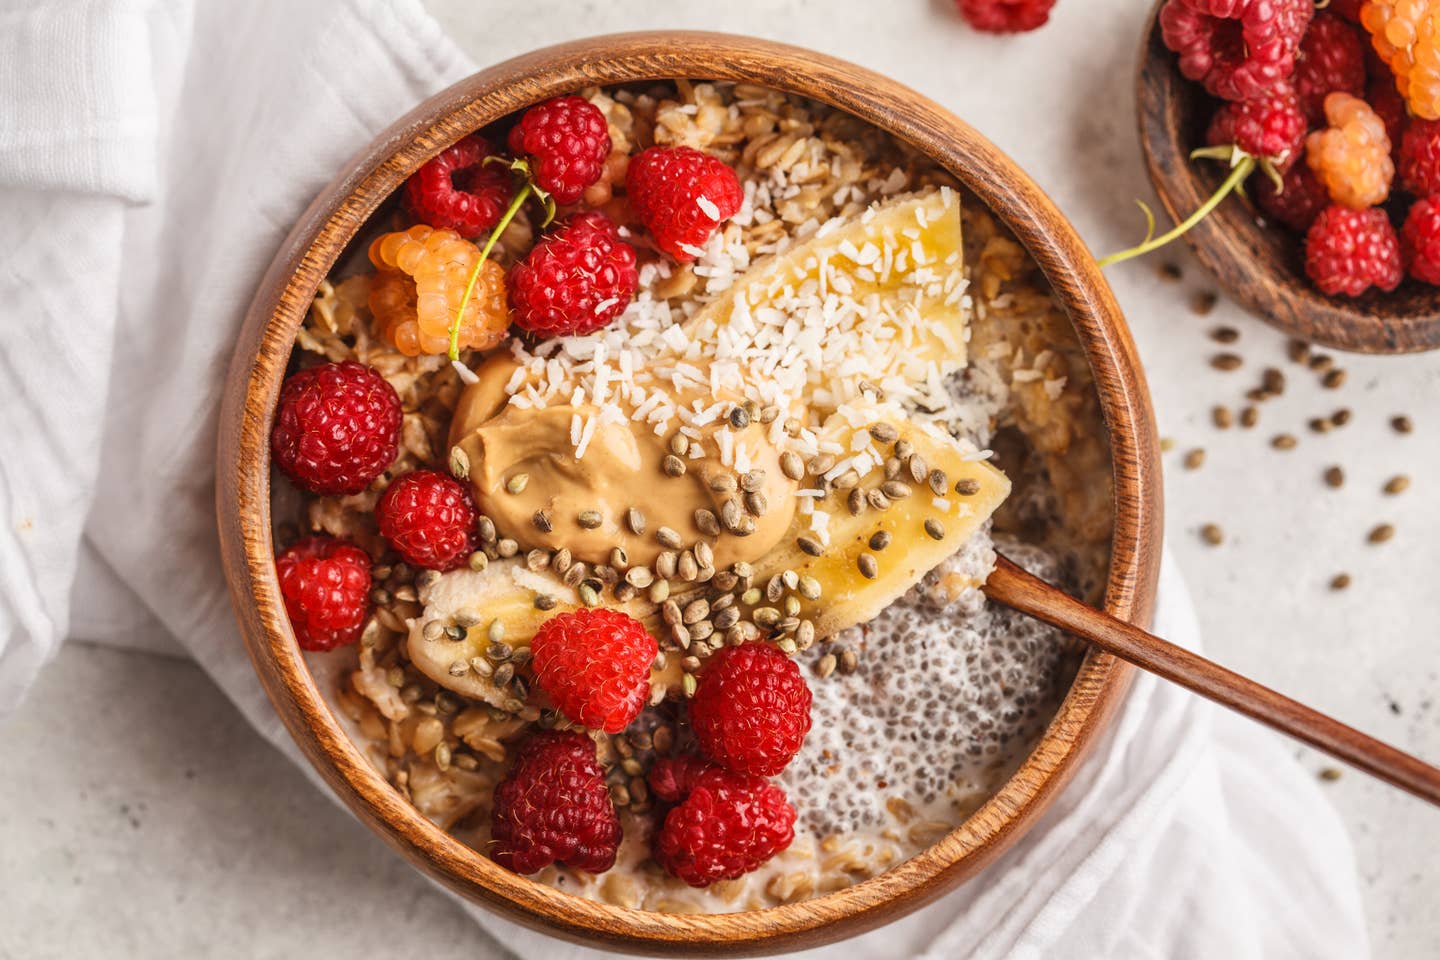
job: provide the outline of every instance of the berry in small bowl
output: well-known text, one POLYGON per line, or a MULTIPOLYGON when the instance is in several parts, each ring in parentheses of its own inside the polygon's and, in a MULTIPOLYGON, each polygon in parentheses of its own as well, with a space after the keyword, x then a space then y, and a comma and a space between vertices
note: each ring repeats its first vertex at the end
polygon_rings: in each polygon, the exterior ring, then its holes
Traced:
MULTIPOLYGON (((1164 209, 1180 227, 1110 259, 1114 262, 1182 235, 1201 263, 1236 300, 1268 322, 1301 339, 1361 352, 1398 353, 1440 348, 1440 290, 1428 279, 1423 258, 1396 258, 1397 238, 1412 206, 1432 196, 1431 160, 1429 92, 1408 75, 1409 51, 1395 50, 1375 34, 1384 3, 1333 3, 1323 9, 1308 1, 1159 0, 1149 24, 1136 85, 1140 132, 1148 171, 1164 209), (1296 114, 1281 105, 1293 103, 1303 121, 1299 141, 1294 140, 1296 114), (1334 212, 1315 230, 1322 212, 1333 205, 1353 213, 1334 212), (1281 163, 1274 152, 1288 145, 1281 163)), ((1415 43, 1440 45, 1440 38, 1420 30, 1415 43)))

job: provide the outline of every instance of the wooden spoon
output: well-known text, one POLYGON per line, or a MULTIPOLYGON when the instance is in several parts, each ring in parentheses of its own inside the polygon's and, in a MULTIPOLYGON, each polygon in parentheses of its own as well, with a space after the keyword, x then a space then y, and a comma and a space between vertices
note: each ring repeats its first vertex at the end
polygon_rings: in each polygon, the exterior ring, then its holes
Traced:
POLYGON ((1273 728, 1433 804, 1440 805, 1440 770, 1418 759, 1198 655, 1085 604, 1000 556, 983 590, 991 599, 1083 638, 1107 652, 1273 728))
MULTIPOLYGON (((1183 237, 1201 264, 1236 301, 1269 323, 1294 336, 1336 348, 1367 353, 1395 354, 1440 348, 1440 289, 1407 279, 1392 293, 1372 289, 1358 298, 1328 297, 1318 291, 1304 273, 1303 238, 1276 224, 1262 225, 1249 201, 1233 194, 1183 237)), ((1150 179, 1166 212, 1177 223, 1189 216, 1216 191, 1229 171, 1224 163, 1189 159, 1190 150, 1204 145, 1205 127, 1218 104, 1199 86, 1179 73, 1176 56, 1164 46, 1156 20, 1157 4, 1147 24, 1140 51, 1135 91, 1139 134, 1150 179)))

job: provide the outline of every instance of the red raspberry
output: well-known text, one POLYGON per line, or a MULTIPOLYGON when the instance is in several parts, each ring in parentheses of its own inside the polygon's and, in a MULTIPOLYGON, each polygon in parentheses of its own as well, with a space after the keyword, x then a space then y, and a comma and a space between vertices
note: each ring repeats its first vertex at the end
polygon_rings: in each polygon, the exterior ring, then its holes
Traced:
POLYGON ((281 391, 271 439, 271 454, 276 465, 302 488, 320 495, 347 495, 361 492, 395 460, 403 410, 394 388, 372 368, 349 360, 339 363, 329 363, 299 371, 286 380, 281 391))
POLYGON ((510 272, 510 295, 514 324, 540 337, 583 335, 599 330, 619 316, 631 302, 638 286, 635 250, 621 239, 613 222, 596 210, 570 216, 556 230, 540 240, 510 272))
POLYGON ((1289 84, 1281 81, 1270 93, 1256 99, 1224 103, 1214 115, 1207 132, 1207 142, 1212 145, 1234 144, 1253 157, 1269 159, 1278 171, 1283 172, 1289 169, 1302 154, 1302 142, 1307 129, 1307 121, 1289 84))
POLYGON ((1323 103, 1326 95, 1336 90, 1363 97, 1366 81, 1365 44, 1355 27, 1331 13, 1321 12, 1316 14, 1302 40, 1293 78, 1293 84, 1302 109, 1310 122, 1319 123, 1324 121, 1323 103))
POLYGON ((577 731, 550 730, 533 733, 520 746, 509 774, 494 788, 490 854, 497 863, 520 874, 531 874, 555 862, 592 873, 602 873, 612 867, 623 834, 598 760, 594 744, 588 736, 577 731))
POLYGON ((544 101, 528 109, 509 133, 508 141, 511 151, 518 156, 529 156, 534 183, 553 197, 556 203, 563 205, 577 203, 587 187, 599 181, 612 146, 605 115, 595 106, 580 96, 563 96, 544 101))
POLYGON ((1365 0, 1331 0, 1326 10, 1358 24, 1360 17, 1360 10, 1365 0))
POLYGON ((1409 192, 1419 197, 1426 197, 1440 192, 1440 121, 1415 118, 1409 123, 1402 136, 1399 149, 1398 170, 1402 185, 1409 192))
POLYGON ((613 734, 623 730, 643 708, 650 690, 650 669, 658 651, 656 641, 638 620, 622 612, 602 609, 583 609, 554 616, 544 623, 531 640, 532 666, 537 683, 570 721, 613 734))
POLYGON ((1365 99, 1384 124, 1392 147, 1392 157, 1398 164, 1399 150, 1410 119, 1404 100, 1396 89, 1393 80, 1382 65, 1380 69, 1382 73, 1370 82, 1366 91, 1365 99))
POLYGON ((324 651, 355 642, 360 636, 368 609, 368 594, 371 586, 370 557, 364 550, 346 541, 326 536, 313 536, 301 540, 276 556, 276 570, 287 613, 301 648, 314 651, 324 651))
POLYGON ((795 756, 811 726, 810 711, 812 696, 796 664, 781 652, 763 643, 750 643, 735 647, 723 647, 707 661, 689 708, 690 722, 701 750, 714 762, 734 771, 761 777, 777 776, 795 756))
POLYGON ((1373 285, 1387 291, 1393 290, 1402 279, 1401 258, 1397 236, 1384 211, 1377 208, 1357 210, 1336 204, 1325 208, 1317 218, 1307 234, 1305 248, 1307 274, 1322 292, 1331 296, 1339 294, 1357 296, 1373 285))
POLYGON ((993 33, 1027 32, 1038 28, 1046 23, 1056 0, 956 0, 960 15, 976 30, 993 33))
POLYGON ((653 857, 668 872, 694 887, 705 887, 717 881, 741 877, 788 847, 793 839, 796 813, 781 789, 761 778, 737 773, 709 764, 697 756, 659 757, 650 770, 649 781, 653 794, 663 802, 679 804, 669 809, 653 841, 653 857))
POLYGON ((495 225, 508 205, 513 192, 512 179, 504 165, 486 165, 484 159, 498 155, 488 141, 476 134, 461 140, 421 166, 407 181, 406 198, 418 219, 435 229, 449 229, 465 237, 476 237, 495 225))
POLYGON ((717 158, 685 146, 667 147, 655 146, 645 150, 631 160, 626 174, 626 192, 631 207, 653 236, 658 246, 679 262, 693 261, 720 223, 732 217, 740 208, 744 199, 743 191, 734 170, 717 158))
POLYGON ((1229 100, 1255 99, 1292 74, 1300 42, 1314 10, 1313 0, 1168 0, 1158 16, 1165 45, 1179 55, 1179 68, 1185 77, 1201 82, 1212 95, 1229 100))
POLYGON ((401 476, 387 488, 374 509, 379 530, 406 562, 421 568, 448 571, 461 566, 475 548, 475 535, 478 513, 469 490, 451 476, 435 470, 421 469, 401 476))
POLYGON ((1314 175, 1306 163, 1297 163, 1290 167, 1283 177, 1283 191, 1279 192, 1269 177, 1258 177, 1255 192, 1258 205, 1269 217, 1299 233, 1306 232, 1319 214, 1331 201, 1324 186, 1314 175))
POLYGON ((1409 210, 1401 231, 1401 243, 1404 262, 1409 275, 1418 280, 1433 285, 1440 285, 1440 197, 1430 196, 1416 201, 1409 210))

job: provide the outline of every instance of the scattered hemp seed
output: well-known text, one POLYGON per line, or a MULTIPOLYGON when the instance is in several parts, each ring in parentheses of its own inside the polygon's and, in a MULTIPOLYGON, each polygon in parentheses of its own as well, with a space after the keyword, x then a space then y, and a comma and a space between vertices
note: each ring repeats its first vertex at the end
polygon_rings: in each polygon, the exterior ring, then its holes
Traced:
POLYGON ((1389 479, 1382 488, 1384 493, 1388 495, 1398 495, 1408 489, 1411 481, 1408 475, 1400 474, 1389 479))
POLYGON ((1158 264, 1157 271, 1159 278, 1168 282, 1176 282, 1182 279, 1183 275, 1181 267, 1175 263, 1167 261, 1158 264))
POLYGON ((781 455, 779 463, 782 474, 787 478, 794 481, 799 481, 803 479, 805 471, 803 462, 799 456, 792 451, 787 451, 781 455))
POLYGON ((1297 439, 1291 434, 1283 433, 1275 436, 1271 442, 1271 446, 1278 450, 1290 450, 1295 448, 1298 443, 1297 439))
POLYGON ((1296 363, 1306 363, 1310 355, 1310 349, 1309 344, 1304 341, 1296 339, 1291 339, 1287 346, 1287 353, 1290 360, 1296 363))
POLYGON ((529 481, 529 477, 528 473, 520 473, 512 475, 507 481, 505 486, 508 493, 514 495, 518 495, 524 491, 529 481))
POLYGON ((1325 483, 1330 487, 1335 488, 1339 488, 1343 486, 1345 481, 1345 475, 1343 469, 1337 464, 1326 469, 1323 475, 1325 483))
POLYGON ((1327 371, 1321 381, 1323 387, 1327 389, 1338 389, 1345 383, 1346 377, 1346 373, 1344 369, 1340 368, 1335 368, 1327 371))
POLYGON ((1219 545, 1223 543, 1224 537, 1222 529, 1216 524, 1210 523, 1202 526, 1200 532, 1203 539, 1210 545, 1219 545))
POLYGON ((878 577, 878 563, 876 559, 872 554, 866 553, 861 553, 857 560, 858 569, 865 578, 873 580, 878 577))
POLYGON ((735 430, 742 430, 746 428, 750 425, 751 417, 748 411, 742 406, 736 406, 729 411, 728 420, 731 428, 735 430))
POLYGON ((1392 429, 1397 433, 1404 435, 1412 433, 1414 428, 1411 418, 1405 415, 1398 415, 1393 417, 1390 422, 1392 429))
POLYGON ((1226 326, 1221 326, 1213 329, 1210 334, 1211 338, 1215 341, 1222 344, 1230 344, 1236 342, 1240 337, 1239 331, 1232 327, 1226 326))
POLYGON ((1275 396, 1283 394, 1286 386, 1286 380, 1282 371, 1274 367, 1267 367, 1262 374, 1262 388, 1268 393, 1275 396))
POLYGON ((1228 429, 1232 427, 1235 421, 1233 413, 1227 406, 1221 405, 1217 405, 1212 410, 1212 420, 1216 428, 1221 429, 1228 429))
POLYGON ((1322 781, 1333 782, 1341 779, 1343 773, 1341 769, 1336 767, 1331 766, 1320 769, 1318 776, 1322 781))
POLYGON ((596 510, 586 510, 580 512, 577 516, 577 522, 579 526, 585 529, 595 529, 601 526, 603 519, 602 514, 596 510))
POLYGON ((927 535, 937 541, 943 540, 945 536, 945 530, 942 522, 935 518, 927 518, 924 523, 924 529, 927 535))
POLYGON ((1176 445, 1176 441, 1170 437, 1160 437, 1160 448, 1163 453, 1167 453, 1172 451, 1176 445))
POLYGON ((1352 417, 1352 411, 1348 408, 1339 408, 1331 415, 1330 420, 1335 427, 1342 427, 1349 423, 1352 417))
POLYGON ((1212 357, 1210 363, 1214 369, 1227 372, 1236 370, 1243 365, 1243 360, 1239 355, 1232 353, 1220 353, 1212 357))
POLYGON ((1309 429, 1313 432, 1322 434, 1327 433, 1333 428, 1334 424, 1329 418, 1311 418, 1308 422, 1309 429))
POLYGON ((547 511, 542 509, 536 511, 532 516, 532 522, 536 529, 543 533, 548 533, 552 531, 553 525, 551 518, 547 511))
POLYGON ((1203 448, 1195 448, 1188 451, 1185 455, 1183 460, 1183 464, 1186 469, 1191 470, 1199 469, 1204 464, 1205 458, 1205 452, 1203 448))
POLYGON ((979 492, 981 488, 979 481, 973 478, 962 478, 955 483, 954 489, 957 494, 964 496, 970 496, 979 492))
POLYGON ((1347 573, 1338 573, 1330 581, 1329 586, 1332 591, 1341 591, 1346 589, 1352 584, 1352 577, 1347 573))
POLYGON ((1240 424, 1242 428, 1249 429, 1254 427, 1258 424, 1259 418, 1259 408, 1253 405, 1247 405, 1241 412, 1239 419, 1240 424))
POLYGON ((1323 354, 1313 354, 1307 359, 1307 364, 1310 370, 1322 373, 1329 371, 1334 366, 1334 361, 1331 356, 1323 354))
POLYGON ((1395 527, 1391 524, 1385 523, 1376 526, 1370 532, 1367 537, 1368 542, 1372 544, 1379 544, 1384 543, 1392 539, 1395 533, 1395 527))
MULTIPOLYGON (((1191 311, 1198 316, 1205 316, 1211 314, 1218 302, 1218 295, 1211 291, 1203 291, 1196 294, 1191 298, 1190 305, 1191 311)), ((1238 331, 1233 331, 1233 328, 1219 328, 1224 331, 1231 332, 1238 338, 1238 331)), ((1221 341, 1225 343, 1234 341, 1221 341)))
POLYGON ((670 477, 675 478, 683 476, 686 472, 686 465, 679 457, 673 454, 668 454, 662 459, 661 468, 664 474, 670 477))

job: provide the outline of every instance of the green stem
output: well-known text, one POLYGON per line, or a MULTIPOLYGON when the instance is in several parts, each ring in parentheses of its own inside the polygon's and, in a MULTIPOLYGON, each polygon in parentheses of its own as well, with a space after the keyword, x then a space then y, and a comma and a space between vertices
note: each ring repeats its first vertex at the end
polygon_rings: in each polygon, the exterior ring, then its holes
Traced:
POLYGON ((448 356, 451 361, 458 360, 459 350, 459 334, 465 312, 479 277, 482 268, 498 239, 510 223, 531 192, 531 186, 528 179, 517 192, 508 208, 492 230, 470 274, 462 301, 450 330, 450 343, 448 356))
POLYGON ((1098 265, 1103 268, 1153 251, 1182 235, 1203 219, 1245 180, 1253 170, 1256 162, 1253 157, 1246 156, 1235 167, 1216 192, 1190 216, 1171 230, 1159 237, 1152 238, 1137 246, 1111 254, 1099 260, 1098 265))

